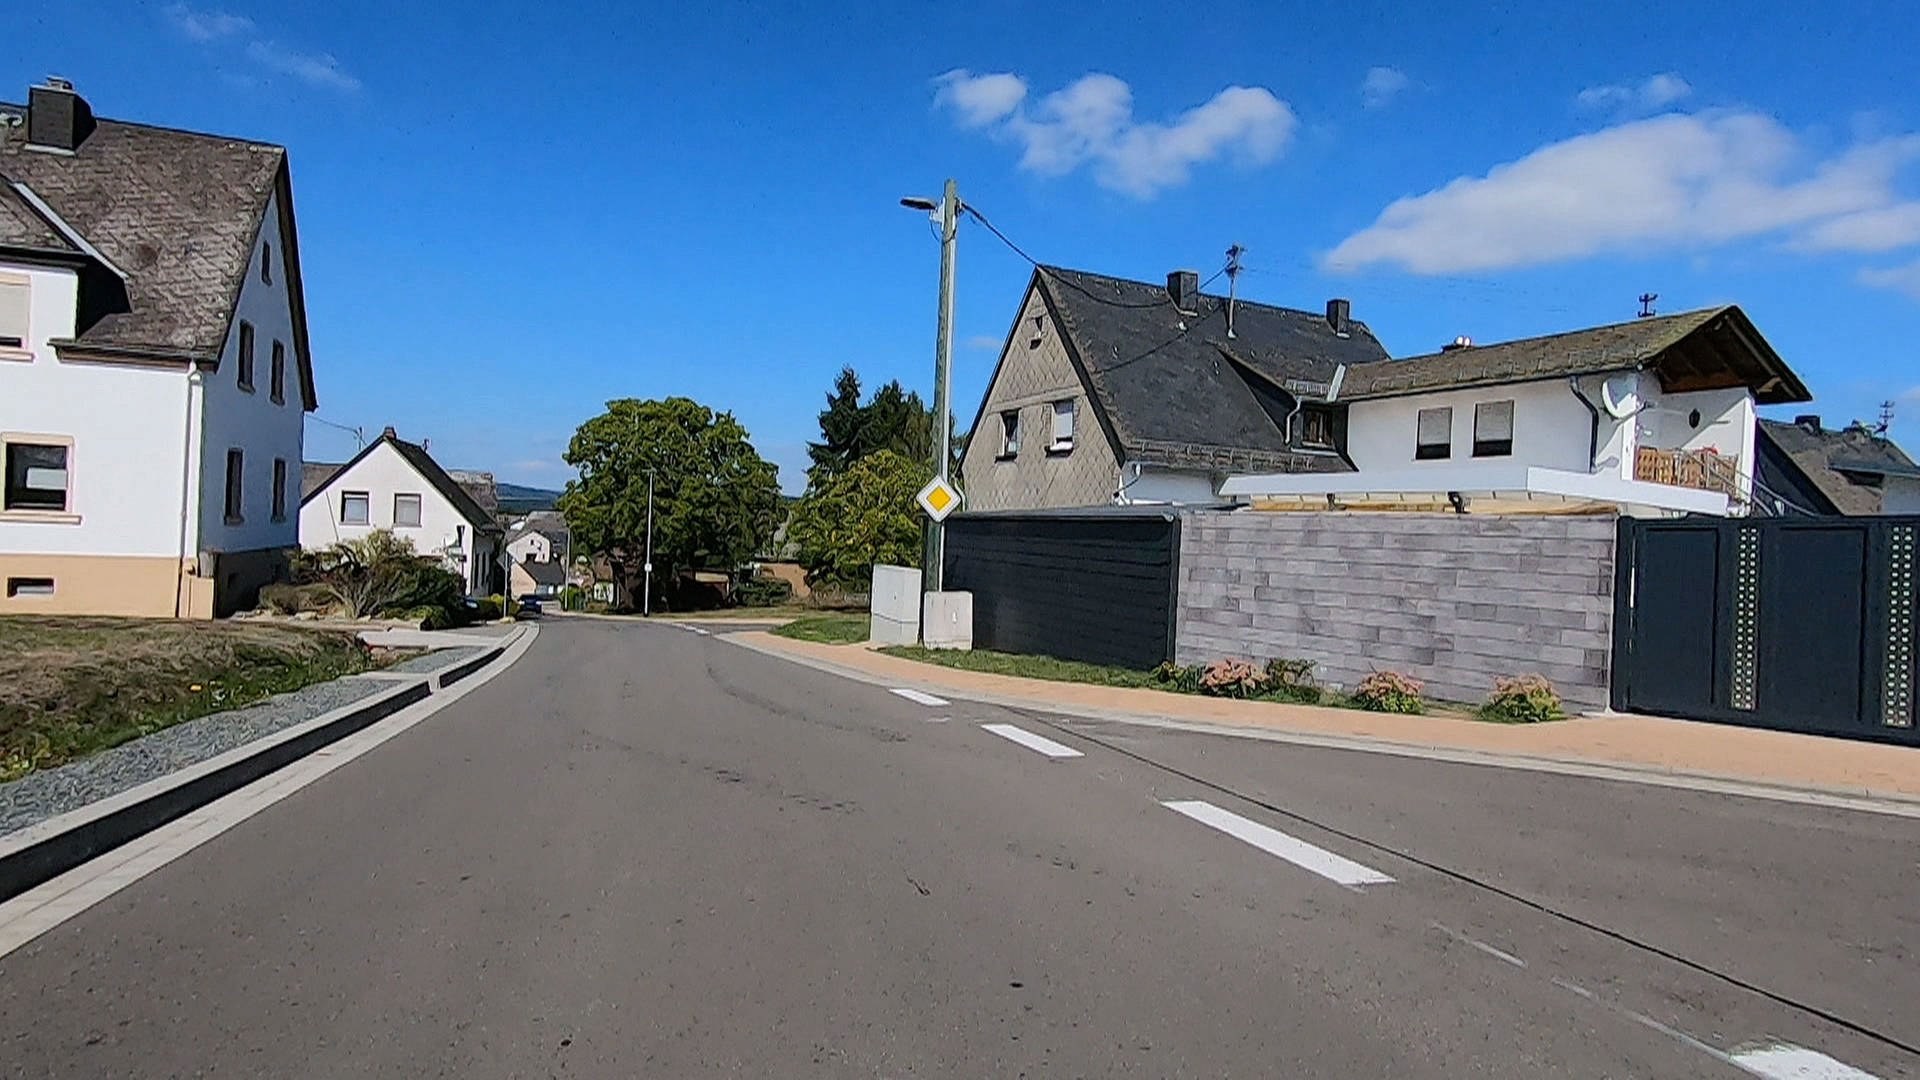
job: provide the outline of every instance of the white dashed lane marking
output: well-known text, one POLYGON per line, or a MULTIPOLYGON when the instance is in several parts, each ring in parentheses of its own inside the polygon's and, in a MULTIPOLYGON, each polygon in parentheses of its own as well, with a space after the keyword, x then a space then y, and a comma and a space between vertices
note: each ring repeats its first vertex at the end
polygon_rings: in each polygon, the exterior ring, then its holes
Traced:
POLYGON ((984 730, 1053 758, 1068 758, 1084 756, 1081 751, 1053 740, 1034 734, 1014 725, 1002 723, 989 723, 981 725, 984 730))
POLYGON ((902 688, 892 688, 890 692, 907 700, 930 707, 941 707, 951 704, 946 700, 914 689, 902 688))
POLYGON ((1772 1080, 1879 1080, 1875 1076, 1815 1051, 1789 1044, 1774 1044, 1759 1048, 1733 1052, 1729 1056, 1730 1063, 1752 1074, 1772 1080))
POLYGON ((1311 872, 1342 885, 1351 887, 1392 883, 1394 879, 1383 873, 1330 852, 1255 821, 1230 812, 1203 801, 1169 801, 1163 803, 1166 807, 1311 872))

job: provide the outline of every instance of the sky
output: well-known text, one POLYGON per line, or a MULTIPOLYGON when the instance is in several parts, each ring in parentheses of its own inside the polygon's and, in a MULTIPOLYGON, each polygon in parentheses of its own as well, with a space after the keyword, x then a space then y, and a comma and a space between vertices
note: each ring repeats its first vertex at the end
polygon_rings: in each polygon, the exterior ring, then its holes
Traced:
MULTIPOLYGON (((1397 357, 1428 352, 1462 334, 1486 343, 1630 318, 1647 291, 1663 313, 1738 302, 1814 393, 1827 424, 1870 418, 1895 400, 1894 437, 1920 453, 1920 80, 1920 4, 1514 3, 1467 5, 1218 3, 705 4, 102 2, 13 0, 0 49, 0 99, 19 101, 46 74, 69 77, 99 115, 275 142, 289 147, 320 410, 308 421, 307 458, 339 461, 389 423, 451 467, 488 469, 509 482, 560 487, 568 436, 612 398, 684 395, 736 415, 795 492, 832 378, 850 364, 870 388, 894 378, 930 398, 939 245, 929 223, 897 202, 957 178, 962 197, 1038 260, 1154 282, 1175 268, 1218 270, 1231 243, 1245 246, 1244 297, 1313 311, 1341 295, 1397 357)), ((971 221, 959 236, 953 395, 961 427, 972 421, 1031 267, 971 221)))

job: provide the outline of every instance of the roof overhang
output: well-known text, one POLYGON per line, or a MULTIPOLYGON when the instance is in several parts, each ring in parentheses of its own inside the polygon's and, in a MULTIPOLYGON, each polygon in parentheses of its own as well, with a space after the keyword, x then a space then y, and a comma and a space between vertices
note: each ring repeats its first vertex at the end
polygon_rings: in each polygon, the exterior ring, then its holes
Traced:
POLYGON ((1744 387, 1750 390, 1759 405, 1773 405, 1812 401, 1812 394, 1737 306, 1730 306, 1649 359, 1645 366, 1657 376, 1666 392, 1675 393, 1744 387))
POLYGON ((168 367, 209 371, 218 369, 218 358, 187 350, 131 345, 93 343, 70 339, 54 339, 49 342, 55 350, 57 357, 64 362, 101 363, 153 367, 168 367))
POLYGON ((1422 509, 1450 506, 1454 494, 1466 500, 1542 505, 1609 504, 1620 507, 1640 507, 1663 511, 1727 516, 1731 501, 1723 493, 1624 479, 1614 476, 1518 465, 1504 466, 1467 465, 1444 468, 1340 474, 1273 474, 1233 476, 1223 483, 1219 494, 1270 504, 1397 506, 1422 509))

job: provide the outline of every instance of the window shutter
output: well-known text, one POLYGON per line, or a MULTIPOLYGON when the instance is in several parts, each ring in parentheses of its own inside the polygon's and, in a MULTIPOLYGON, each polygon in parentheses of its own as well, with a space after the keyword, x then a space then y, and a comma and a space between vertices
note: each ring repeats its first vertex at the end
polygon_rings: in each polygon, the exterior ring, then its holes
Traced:
POLYGON ((1451 409, 1447 408, 1421 409, 1418 414, 1418 443, 1423 446, 1436 445, 1449 445, 1451 440, 1451 409))
POLYGON ((1076 411, 1075 401, 1061 401, 1053 403, 1053 418, 1052 441, 1057 446, 1069 445, 1073 442, 1076 411))
POLYGON ((0 280, 0 345, 11 347, 25 347, 28 330, 30 290, 26 281, 0 280), (18 345, 12 344, 18 338, 18 345))
POLYGON ((1475 429, 1475 441, 1511 441, 1513 432, 1514 401, 1506 401, 1481 403, 1476 406, 1475 429))

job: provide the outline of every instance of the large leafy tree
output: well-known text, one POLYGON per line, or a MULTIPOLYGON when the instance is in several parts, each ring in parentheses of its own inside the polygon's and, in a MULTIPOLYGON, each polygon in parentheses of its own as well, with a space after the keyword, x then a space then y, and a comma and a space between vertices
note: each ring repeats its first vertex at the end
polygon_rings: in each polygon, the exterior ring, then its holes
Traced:
POLYGON ((605 555, 629 596, 638 591, 644 565, 649 473, 653 475, 655 595, 670 587, 681 569, 733 569, 753 556, 772 535, 780 516, 776 467, 759 456, 736 418, 680 396, 661 400, 621 399, 609 402, 604 413, 581 424, 563 457, 580 472, 557 501, 579 548, 605 555))
POLYGON ((798 558, 811 583, 858 587, 866 584, 875 563, 918 566, 921 558, 922 522, 914 497, 931 475, 931 466, 905 457, 887 448, 866 454, 838 475, 825 478, 795 506, 787 535, 798 551, 798 558))

